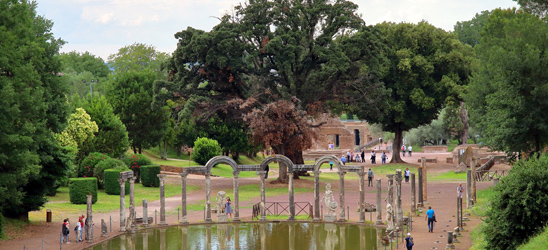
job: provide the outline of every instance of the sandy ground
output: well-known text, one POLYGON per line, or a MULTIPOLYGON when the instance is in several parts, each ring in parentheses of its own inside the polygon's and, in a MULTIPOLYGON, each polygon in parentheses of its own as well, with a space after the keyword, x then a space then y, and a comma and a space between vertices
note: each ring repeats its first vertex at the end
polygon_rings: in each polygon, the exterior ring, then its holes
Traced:
MULTIPOLYGON (((428 233, 427 223, 424 218, 424 213, 417 217, 413 217, 413 229, 412 234, 415 244, 414 249, 445 249, 447 238, 447 231, 452 231, 456 224, 456 188, 459 182, 439 182, 429 181, 428 186, 427 197, 428 205, 436 211, 437 221, 433 233, 428 233)), ((43 249, 59 249, 60 234, 62 222, 56 221, 51 223, 42 222, 27 226, 13 239, 0 242, 0 249, 43 249)), ((71 240, 70 244, 63 244, 61 249, 82 249, 91 245, 111 238, 120 234, 119 229, 119 211, 107 213, 94 213, 95 224, 94 229, 95 234, 94 243, 76 243, 73 231, 70 236, 71 240), (112 217, 112 232, 108 232, 108 237, 100 237, 100 222, 103 218, 107 223, 112 217)), ((345 180, 345 197, 346 205, 350 207, 350 221, 359 221, 359 214, 356 210, 359 197, 359 180, 345 180)), ((469 249, 471 245, 470 231, 482 221, 478 218, 471 216, 465 227, 465 231, 459 239, 460 243, 455 243, 456 249, 469 249)), ((167 224, 172 225, 178 224, 177 208, 181 203, 180 195, 166 198, 167 224)), ((230 189, 234 183, 232 179, 217 177, 213 177, 211 182, 213 203, 217 190, 230 189)), ((412 157, 407 156, 403 158, 407 163, 414 164, 422 157, 432 158, 437 157, 439 162, 445 162, 445 157, 450 157, 450 153, 439 153, 433 154, 413 153, 412 157)), ((402 200, 404 215, 410 211, 410 183, 402 183, 402 200)), ((240 219, 245 220, 251 220, 251 209, 242 207, 249 207, 258 202, 260 197, 250 201, 240 202, 240 219)), ((427 163, 428 172, 446 172, 454 169, 454 164, 438 163, 427 163)), ((187 205, 205 199, 205 190, 201 190, 187 194, 187 205)), ((366 202, 376 204, 376 187, 367 187, 367 182, 365 198, 366 202)), ((295 195, 295 201, 301 202, 305 201, 313 203, 314 193, 300 193, 295 195)), ((190 222, 196 222, 203 221, 203 211, 189 211, 188 217, 190 222)), ((204 185, 204 176, 189 175, 187 185, 204 185)), ((260 178, 240 178, 240 185, 257 184, 257 191, 259 191, 260 178)), ((295 180, 295 187, 308 187, 313 188, 313 180, 295 180)), ((160 201, 149 202, 149 216, 154 216, 154 209, 159 211, 160 201)), ((267 202, 280 201, 287 201, 287 194, 274 197, 267 197, 267 202)), ((167 182, 180 183, 180 177, 173 175, 167 178, 167 182)), ((478 191, 487 187, 493 182, 478 182, 478 191)), ((386 176, 377 176, 382 180, 383 190, 387 189, 387 183, 386 176)), ((378 168, 382 168, 382 165, 366 163, 367 168, 371 167, 373 171, 378 168)), ((338 192, 339 186, 338 181, 332 181, 333 192, 338 192)), ((136 201, 138 216, 143 214, 140 201, 136 201)), ((273 187, 285 187, 281 184, 273 185, 267 182, 266 192, 273 187)), ((70 218, 74 218, 71 227, 73 227, 78 214, 66 214, 70 218)), ((276 170, 271 170, 269 180, 276 178, 276 170)), ((498 169, 508 169, 507 165, 494 166, 498 169)), ((365 219, 369 222, 370 216, 368 212, 365 219)), ((399 248, 405 249, 400 240, 399 248)), ((383 200, 387 193, 383 192, 383 200)), ((376 220, 374 212, 372 218, 376 220)))

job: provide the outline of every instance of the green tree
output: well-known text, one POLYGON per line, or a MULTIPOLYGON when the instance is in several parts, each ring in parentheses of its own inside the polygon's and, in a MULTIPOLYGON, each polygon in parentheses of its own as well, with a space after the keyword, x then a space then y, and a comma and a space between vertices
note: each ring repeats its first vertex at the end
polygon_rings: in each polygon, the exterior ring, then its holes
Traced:
POLYGON ((217 141, 212 139, 204 138, 198 138, 194 143, 194 150, 192 156, 192 160, 202 165, 204 165, 213 157, 221 155, 221 148, 217 141))
POLYGON ((169 58, 169 54, 157 51, 154 46, 140 43, 135 43, 121 48, 120 48, 116 54, 111 54, 108 59, 108 61, 116 74, 133 71, 149 70, 155 72, 159 80, 167 76, 163 68, 163 64, 167 62, 169 58))
POLYGON ((513 0, 516 2, 525 10, 533 14, 537 15, 541 17, 546 17, 548 13, 548 2, 545 0, 513 0))
POLYGON ((158 144, 165 135, 168 124, 168 114, 163 108, 152 105, 153 101, 153 83, 156 75, 150 71, 135 72, 130 72, 118 74, 114 80, 107 93, 107 98, 114 108, 114 113, 118 115, 125 126, 126 126, 134 153, 142 153, 142 148, 147 148, 158 144))
POLYGON ((477 13, 474 18, 468 21, 458 22, 454 27, 454 31, 458 38, 462 43, 467 44, 473 47, 479 43, 481 36, 481 32, 491 12, 489 11, 482 11, 481 13, 477 13))
POLYGON ((0 0, 0 70, 0 141, 0 209, 7 216, 24 216, 29 211, 39 209, 46 201, 45 194, 54 192, 57 187, 56 181, 65 175, 70 163, 70 158, 65 150, 54 138, 53 133, 59 133, 64 129, 68 112, 65 94, 67 88, 59 78, 60 64, 55 57, 63 41, 54 37, 51 31, 53 24, 50 20, 36 14, 36 3, 27 1, 0 0))
POLYGON ((98 127, 96 122, 92 121, 89 115, 85 110, 81 108, 77 108, 75 113, 71 114, 68 119, 67 126, 65 130, 59 134, 56 134, 56 139, 64 146, 75 146, 80 149, 86 142, 94 137, 94 133, 98 132, 98 127))
POLYGON ((536 16, 513 9, 497 9, 492 11, 484 28, 480 42, 475 49, 481 63, 480 68, 471 81, 466 98, 466 102, 470 108, 471 119, 479 128, 484 137, 483 141, 492 149, 511 152, 541 153, 548 144, 548 117, 544 114, 548 106, 548 62, 546 37, 548 36, 548 27, 545 22, 536 16))
POLYGON ((63 53, 57 56, 61 63, 61 68, 63 75, 63 80, 69 85, 69 97, 77 94, 81 97, 87 96, 90 92, 90 87, 95 94, 104 94, 104 90, 110 73, 111 72, 107 65, 103 59, 88 52, 81 53, 81 52, 72 51, 68 53, 63 53), (90 81, 94 79, 94 83, 90 81))
POLYGON ((388 92, 384 100, 389 104, 383 106, 382 115, 376 116, 358 112, 359 118, 382 124, 384 131, 395 132, 395 137, 393 147, 394 152, 391 162, 403 162, 399 154, 402 141, 403 132, 421 125, 430 123, 435 118, 454 88, 459 85, 465 84, 470 74, 470 64, 473 59, 473 54, 471 48, 462 44, 451 34, 424 22, 416 24, 404 23, 397 24, 384 22, 378 26, 388 47, 385 52, 387 57, 387 69, 382 79, 388 92))

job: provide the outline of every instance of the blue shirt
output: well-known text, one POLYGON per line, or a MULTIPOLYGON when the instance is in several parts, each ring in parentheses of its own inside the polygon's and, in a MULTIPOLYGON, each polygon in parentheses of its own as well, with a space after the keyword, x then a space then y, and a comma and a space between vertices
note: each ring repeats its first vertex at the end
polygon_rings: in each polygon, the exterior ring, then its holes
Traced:
POLYGON ((341 160, 344 164, 346 162, 346 158, 343 156, 341 159, 341 160))
POLYGON ((428 218, 432 218, 434 215, 434 210, 433 209, 429 209, 426 213, 428 216, 428 218))

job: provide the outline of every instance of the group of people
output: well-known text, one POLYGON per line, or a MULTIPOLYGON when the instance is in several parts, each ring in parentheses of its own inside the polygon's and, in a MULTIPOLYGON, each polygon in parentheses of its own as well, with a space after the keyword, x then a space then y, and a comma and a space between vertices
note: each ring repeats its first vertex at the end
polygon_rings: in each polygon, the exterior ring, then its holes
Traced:
MULTIPOLYGON (((347 151, 346 156, 344 155, 341 156, 341 160, 344 165, 347 162, 351 163, 349 162, 365 163, 365 151, 363 150, 362 149, 361 153, 355 153, 352 151, 347 151)), ((376 164, 376 152, 372 149, 370 159, 372 164, 376 164)), ((386 164, 387 154, 383 151, 381 155, 382 163, 382 164, 386 164)))
MULTIPOLYGON (((83 240, 84 225, 87 225, 87 219, 86 219, 84 224, 84 221, 85 215, 81 215, 78 219, 78 221, 74 229, 76 236, 76 242, 82 242, 83 240)), ((68 218, 65 218, 62 225, 62 230, 61 245, 65 240, 65 243, 68 243, 68 236, 70 233, 70 222, 68 218)))
POLYGON ((405 145, 402 145, 401 152, 402 150, 402 156, 405 157, 406 151, 406 149, 410 157, 412 156, 412 147, 410 144, 407 148, 405 145))

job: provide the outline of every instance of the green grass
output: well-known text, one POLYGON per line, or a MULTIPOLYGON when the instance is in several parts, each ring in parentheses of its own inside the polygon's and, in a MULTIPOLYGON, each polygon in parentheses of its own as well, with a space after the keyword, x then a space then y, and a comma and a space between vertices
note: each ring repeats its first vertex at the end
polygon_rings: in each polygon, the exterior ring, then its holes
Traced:
MULTIPOLYGON (((51 209, 55 218, 59 219, 64 217, 59 213, 70 214, 85 214, 86 210, 86 204, 74 204, 70 203, 69 192, 69 187, 60 187, 56 196, 52 197, 48 197, 49 201, 39 212, 32 212, 30 216, 34 218, 38 217, 38 220, 45 218, 46 209, 51 209)), ((104 213, 120 209, 120 197, 117 195, 109 195, 104 192, 104 190, 98 190, 98 201, 93 206, 93 211, 97 213, 104 213)), ((159 200, 160 196, 159 188, 149 187, 144 187, 139 184, 135 184, 135 202, 137 206, 142 204, 142 199, 147 199, 148 203, 159 200)), ((181 186, 173 184, 165 184, 165 196, 168 197, 181 193, 181 186)), ((197 186, 187 185, 187 192, 189 193, 201 189, 197 186)), ((129 195, 126 195, 126 206, 129 206, 129 195)))
POLYGON ((518 247, 517 250, 527 250, 544 249, 548 249, 548 227, 545 227, 543 231, 544 232, 542 232, 536 236, 532 237, 525 243, 518 247))
MULTIPOLYGON (((476 216, 484 217, 488 215, 490 204, 489 200, 495 195, 492 187, 482 190, 478 190, 476 193, 476 198, 477 202, 473 208, 469 212, 476 216)), ((473 244, 470 250, 483 250, 487 249, 486 246, 486 241, 484 236, 483 231, 489 229, 485 229, 482 223, 471 232, 471 239, 473 240, 473 244)), ((463 206, 466 206, 466 203, 463 199, 463 206)))
POLYGON ((25 233, 25 227, 29 225, 36 224, 35 222, 27 222, 17 219, 8 218, 4 217, 3 220, 3 225, 4 233, 5 233, 0 240, 9 240, 19 236, 24 233, 25 233))
POLYGON ((447 171, 449 172, 437 173, 428 173, 428 180, 431 181, 443 181, 447 182, 452 181, 466 181, 467 175, 466 173, 454 173, 454 171, 447 171))

